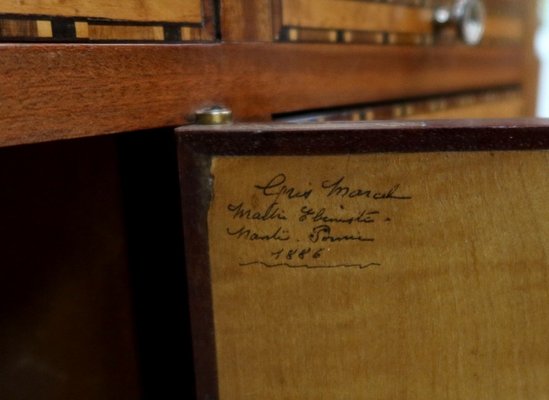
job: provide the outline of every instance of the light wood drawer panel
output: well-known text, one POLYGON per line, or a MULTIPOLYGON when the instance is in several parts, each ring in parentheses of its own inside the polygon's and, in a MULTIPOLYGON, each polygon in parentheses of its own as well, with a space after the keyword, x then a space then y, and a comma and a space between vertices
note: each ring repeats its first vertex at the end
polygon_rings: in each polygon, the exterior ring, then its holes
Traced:
POLYGON ((463 119, 461 118, 472 119, 515 118, 524 116, 524 99, 518 98, 505 99, 484 103, 438 111, 422 114, 416 114, 411 117, 404 118, 411 120, 440 119, 463 119))
POLYGON ((46 15, 72 17, 105 18, 109 19, 147 22, 152 21, 200 23, 202 19, 201 12, 201 0, 121 0, 117 1, 97 0, 92 1, 86 0, 38 0, 34 1, 0 0, 0 13, 30 15, 46 15))
MULTIPOLYGON (((384 44, 395 45, 430 45, 434 43, 444 43, 459 42, 458 36, 452 31, 437 32, 434 28, 433 17, 436 6, 432 1, 407 1, 395 2, 387 0, 375 1, 329 0, 273 0, 274 7, 273 18, 275 28, 280 27, 279 40, 294 42, 327 42, 384 44)), ((515 4, 504 1, 488 0, 486 4, 487 13, 484 45, 505 45, 522 43, 526 28, 524 7, 518 9, 515 4)))
POLYGON ((308 28, 342 29, 349 30, 384 31, 414 33, 431 33, 432 9, 423 7, 412 7, 401 5, 335 0, 282 0, 282 21, 284 25, 308 28))
POLYGON ((33 41, 58 42, 171 42, 214 40, 214 0, 123 0, 118 2, 75 0, 42 0, 36 1, 0 0, 0 41, 9 42, 33 41))
POLYGON ((410 120, 454 119, 499 118, 516 118, 526 116, 524 95, 521 89, 516 87, 502 88, 488 89, 480 91, 427 97, 422 99, 399 100, 380 104, 375 104, 317 113, 313 112, 295 116, 281 117, 282 120, 293 122, 357 121, 362 121, 403 119, 410 120))
POLYGON ((486 24, 485 37, 488 39, 498 39, 502 40, 515 41, 517 42, 522 40, 524 36, 524 29, 525 31, 524 23, 521 19, 511 16, 504 16, 494 15, 487 18, 486 24))

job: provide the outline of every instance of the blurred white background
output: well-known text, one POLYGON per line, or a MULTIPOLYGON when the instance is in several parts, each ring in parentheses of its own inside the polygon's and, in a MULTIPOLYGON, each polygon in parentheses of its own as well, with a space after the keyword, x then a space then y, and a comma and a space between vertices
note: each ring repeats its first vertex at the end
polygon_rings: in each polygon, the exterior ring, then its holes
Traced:
POLYGON ((538 104, 537 115, 540 117, 549 117, 549 0, 540 0, 539 5, 539 11, 541 23, 536 39, 536 50, 540 60, 540 85, 538 97, 538 104))

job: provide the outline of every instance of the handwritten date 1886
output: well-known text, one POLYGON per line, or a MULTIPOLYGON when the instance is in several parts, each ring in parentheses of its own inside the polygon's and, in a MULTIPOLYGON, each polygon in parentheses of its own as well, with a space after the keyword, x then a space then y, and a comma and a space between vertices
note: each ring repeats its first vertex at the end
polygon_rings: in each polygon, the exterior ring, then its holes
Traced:
POLYGON ((323 252, 324 248, 320 248, 314 249, 308 247, 308 248, 281 249, 277 251, 271 253, 272 257, 277 260, 281 258, 286 258, 284 259, 289 260, 298 259, 303 260, 307 258, 317 259, 321 257, 323 252))

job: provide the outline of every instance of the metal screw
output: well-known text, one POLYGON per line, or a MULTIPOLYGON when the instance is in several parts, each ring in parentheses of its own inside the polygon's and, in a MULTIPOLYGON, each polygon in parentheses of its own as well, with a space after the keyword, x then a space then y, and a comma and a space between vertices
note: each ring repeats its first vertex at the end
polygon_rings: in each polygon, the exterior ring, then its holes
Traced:
POLYGON ((232 123, 232 111, 226 107, 218 106, 214 106, 199 110, 195 112, 195 121, 197 124, 208 125, 220 125, 232 123))

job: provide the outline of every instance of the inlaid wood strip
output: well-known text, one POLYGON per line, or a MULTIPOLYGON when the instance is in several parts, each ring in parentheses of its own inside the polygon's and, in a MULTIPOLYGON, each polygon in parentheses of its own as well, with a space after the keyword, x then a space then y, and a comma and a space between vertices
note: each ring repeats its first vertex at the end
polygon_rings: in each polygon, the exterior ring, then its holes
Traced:
POLYGON ((173 2, 166 0, 157 1, 149 0, 142 1, 134 0, 126 0, 114 3, 108 3, 104 0, 97 2, 89 2, 82 0, 40 0, 36 2, 20 2, 0 0, 0 41, 29 42, 37 41, 68 42, 101 42, 105 41, 112 42, 120 41, 125 42, 167 42, 174 43, 188 41, 210 41, 216 38, 216 18, 213 0, 184 0, 173 2))
POLYGON ((144 26, 118 25, 88 24, 88 36, 90 40, 132 40, 155 41, 164 41, 164 31, 162 26, 144 26))
POLYGON ((75 26, 76 34, 77 38, 88 39, 90 35, 89 32, 89 27, 88 22, 82 21, 77 21, 76 23, 75 21, 75 26))
POLYGON ((300 116, 294 116, 282 119, 293 121, 306 121, 310 122, 333 121, 389 120, 394 119, 440 119, 463 118, 511 118, 525 116, 525 105, 521 90, 512 88, 459 94, 415 100, 354 108, 324 113, 313 113, 300 116))
POLYGON ((343 42, 348 43, 360 43, 383 44, 387 35, 383 34, 385 33, 377 32, 351 31, 350 31, 348 30, 343 32, 342 39, 343 37, 343 42))
POLYGON ((17 19, 0 19, 0 38, 30 37, 34 37, 38 36, 38 32, 37 21, 24 20, 24 21, 17 19))
POLYGON ((3 19, 0 15, 0 40, 7 41, 11 39, 15 41, 49 41, 72 42, 104 41, 115 42, 119 41, 134 42, 146 41, 167 42, 203 41, 210 40, 209 27, 200 25, 168 24, 157 24, 131 23, 119 21, 99 21, 95 19, 86 20, 70 18, 57 18, 36 20, 32 19, 3 19))
POLYGON ((423 113, 413 113, 409 116, 401 117, 404 119, 416 120, 433 119, 455 119, 466 118, 470 119, 481 118, 511 118, 520 117, 525 115, 524 108, 524 100, 519 97, 514 98, 505 99, 475 104, 467 106, 455 107, 438 111, 423 113))
POLYGON ((320 29, 302 29, 290 28, 285 31, 284 35, 287 41, 294 42, 324 42, 335 43, 339 41, 338 30, 320 29))
POLYGON ((197 41, 202 39, 202 29, 200 28, 188 27, 182 27, 181 30, 181 36, 182 40, 187 41, 197 41))
POLYGON ((397 33, 388 33, 386 36, 386 43, 393 45, 424 45, 433 43, 432 35, 428 34, 419 34, 397 33))
MULTIPOLYGON (((427 45, 435 43, 450 44, 461 41, 454 31, 446 32, 439 37, 434 37, 432 15, 435 5, 423 1, 411 2, 392 2, 386 1, 370 2, 335 0, 322 0, 318 1, 306 0, 273 0, 281 10, 281 18, 279 24, 280 33, 275 35, 279 40, 298 41, 334 42, 331 32, 335 30, 339 32, 339 42, 352 43, 370 43, 400 45, 427 45), (386 35, 383 40, 372 40, 376 35, 386 35)), ((507 5, 501 6, 492 5, 488 10, 485 38, 481 45, 492 46, 504 46, 520 43, 523 38, 524 24, 521 14, 505 13, 507 5)))
POLYGON ((52 38, 53 36, 52 22, 47 20, 38 20, 36 21, 37 29, 37 36, 40 38, 52 38))

